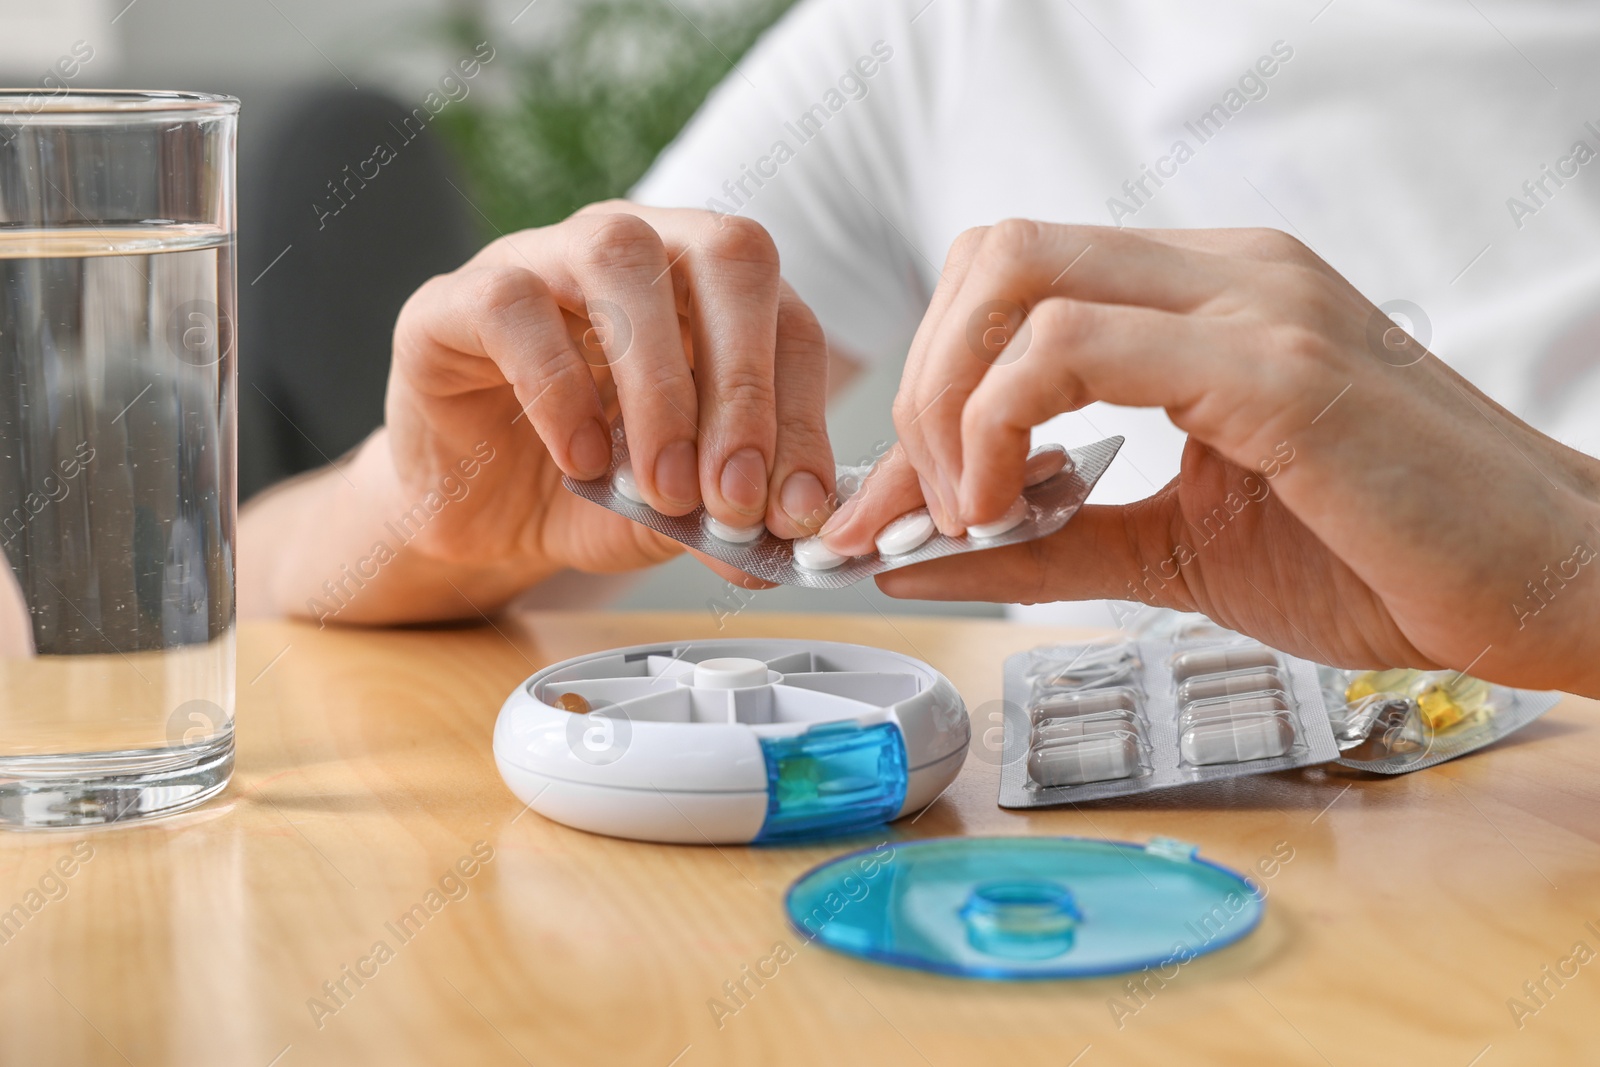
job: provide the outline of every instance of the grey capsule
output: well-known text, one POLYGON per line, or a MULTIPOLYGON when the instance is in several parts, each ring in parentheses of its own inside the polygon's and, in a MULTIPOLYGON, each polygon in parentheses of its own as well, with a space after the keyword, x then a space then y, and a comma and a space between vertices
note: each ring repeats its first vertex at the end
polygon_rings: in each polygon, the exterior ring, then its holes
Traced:
POLYGON ((1287 715, 1255 715, 1228 719, 1213 719, 1198 723, 1184 730, 1180 736, 1180 755, 1185 763, 1199 765, 1249 761, 1282 756, 1292 747, 1295 737, 1294 727, 1287 715))
POLYGON ((1047 719, 1092 715, 1121 711, 1133 716, 1138 710, 1138 696, 1130 689, 1119 687, 1113 688, 1049 694, 1035 701, 1030 707, 1030 716, 1035 725, 1047 719))
POLYGON ((1065 741, 1074 741, 1082 737, 1119 732, 1141 733, 1137 718, 1130 712, 1119 710, 1102 714, 1043 720, 1032 732, 1030 748, 1038 748, 1065 741))
POLYGON ((1270 691, 1287 692, 1288 684, 1282 672, 1276 667, 1232 671, 1221 674, 1195 676, 1180 684, 1177 690, 1177 700, 1180 705, 1227 696, 1270 691))
POLYGON ((1139 770, 1139 750, 1137 738, 1132 733, 1121 732, 1085 737, 1075 742, 1052 745, 1033 751, 1028 760, 1029 777, 1039 786, 1048 787, 1071 785, 1130 777, 1139 770))
POLYGON ((1258 693, 1218 698, 1187 705, 1182 708, 1179 719, 1181 727, 1199 722, 1263 714, 1287 714, 1290 708, 1283 694, 1274 692, 1258 693))
POLYGON ((1200 675, 1217 674, 1250 668, 1276 668, 1280 666, 1278 658, 1271 650, 1260 644, 1245 644, 1219 648, 1189 651, 1176 656, 1172 661, 1173 683, 1180 684, 1200 675))

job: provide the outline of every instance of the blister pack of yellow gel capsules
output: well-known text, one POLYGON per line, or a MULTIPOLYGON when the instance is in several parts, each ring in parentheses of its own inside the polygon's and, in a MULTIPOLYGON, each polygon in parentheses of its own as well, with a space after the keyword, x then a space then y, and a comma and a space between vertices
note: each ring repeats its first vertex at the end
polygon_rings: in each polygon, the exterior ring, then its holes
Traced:
MULTIPOLYGON (((646 505, 636 485, 622 420, 612 426, 612 460, 606 475, 590 481, 563 478, 566 489, 755 577, 781 585, 837 589, 882 572, 946 556, 1031 541, 1057 532, 1075 515, 1124 442, 1119 436, 1076 448, 1044 446, 1029 453, 1023 493, 1000 520, 970 527, 963 537, 940 534, 926 508, 916 509, 889 522, 876 536, 876 552, 851 558, 830 552, 817 537, 789 540, 777 537, 761 525, 734 528, 712 518, 701 505, 683 516, 667 516, 646 505)), ((859 489, 871 464, 836 467, 839 503, 859 489)))
POLYGON ((999 805, 1008 808, 1029 808, 1120 796, 1193 783, 1279 771, 1332 761, 1339 755, 1315 665, 1203 622, 1175 627, 1171 633, 1035 649, 1009 657, 1005 663, 1004 738, 999 805))
POLYGON ((1374 671, 1350 671, 1321 667, 1320 681, 1340 753, 1339 764, 1380 774, 1402 774, 1436 765, 1485 747, 1532 722, 1557 704, 1561 694, 1509 689, 1455 671, 1423 671, 1406 668, 1374 671))

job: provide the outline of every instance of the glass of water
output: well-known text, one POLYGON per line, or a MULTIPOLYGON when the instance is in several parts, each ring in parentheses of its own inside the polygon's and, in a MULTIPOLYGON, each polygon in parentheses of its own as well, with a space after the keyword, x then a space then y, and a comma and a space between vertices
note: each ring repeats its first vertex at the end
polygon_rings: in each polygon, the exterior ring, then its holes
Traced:
POLYGON ((233 766, 236 410, 234 169, 237 100, 198 93, 0 91, 0 549, 0 827, 61 827, 113 822, 174 812, 202 802, 225 788, 233 766))

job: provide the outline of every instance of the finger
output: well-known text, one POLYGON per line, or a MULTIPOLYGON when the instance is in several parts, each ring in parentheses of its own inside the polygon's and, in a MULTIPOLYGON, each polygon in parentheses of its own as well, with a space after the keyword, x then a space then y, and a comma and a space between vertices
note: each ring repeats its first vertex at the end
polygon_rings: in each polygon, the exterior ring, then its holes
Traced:
POLYGON ((980 552, 949 556, 876 575, 876 581, 885 594, 903 599, 956 600, 1028 604, 1063 600, 1132 599, 1159 606, 1192 610, 1181 581, 1147 582, 1143 544, 1160 544, 1159 532, 1168 528, 1170 507, 1160 494, 1140 503, 1118 506, 1086 506, 1059 532, 1037 540, 980 552))
POLYGON ((821 534, 825 545, 836 552, 852 556, 867 554, 875 550, 875 538, 879 531, 892 520, 923 505, 925 497, 917 473, 904 449, 897 443, 874 467, 860 489, 847 500, 823 526, 821 534))
POLYGON ((644 220, 627 213, 601 213, 574 217, 561 224, 565 238, 560 255, 581 295, 583 313, 594 323, 604 324, 598 337, 614 380, 641 493, 652 507, 667 514, 684 514, 700 501, 698 418, 699 406, 693 377, 681 338, 667 249, 656 231, 644 220))
POLYGON ((1255 373, 1250 355, 1255 349, 1232 323, 1142 308, 1051 298, 1036 305, 1030 315, 1034 335, 1029 351, 1017 362, 995 368, 972 392, 959 419, 963 469, 959 492, 963 516, 970 522, 992 521, 1005 511, 1020 492, 1032 428, 1056 414, 1099 400, 1119 405, 1166 408, 1178 426, 1210 442, 1217 437, 1216 428, 1234 411, 1247 411, 1262 422, 1264 406, 1252 399, 1253 383, 1267 377, 1255 373), (1221 402, 1203 405, 1207 397, 1221 397, 1221 402))
MULTIPOLYGON (((958 235, 948 251, 944 267, 928 308, 916 331, 903 368, 901 382, 893 409, 899 440, 915 463, 919 459, 928 462, 931 471, 931 457, 924 443, 918 423, 925 406, 940 402, 944 398, 936 392, 929 400, 921 388, 923 368, 931 341, 942 326, 945 316, 966 277, 971 262, 989 227, 974 227, 958 235)), ((956 536, 962 531, 956 499, 953 494, 946 498, 931 490, 928 502, 931 514, 942 531, 956 536)))
POLYGON ((777 434, 775 371, 780 280, 776 247, 763 227, 752 220, 691 210, 650 208, 614 202, 584 210, 589 213, 622 210, 636 213, 660 232, 670 258, 674 288, 690 333, 699 406, 701 496, 709 513, 732 525, 749 525, 764 518, 770 509, 777 434))
POLYGON ((571 341, 560 309, 540 276, 519 267, 469 266, 426 284, 403 308, 396 328, 395 369, 420 391, 437 396, 463 395, 510 383, 517 402, 512 422, 526 417, 558 466, 566 473, 583 480, 598 477, 607 469, 611 453, 609 433, 592 375, 571 341))
POLYGON ((832 513, 835 501, 835 466, 826 425, 828 386, 828 348, 822 328, 810 310, 785 283, 780 290, 774 375, 776 406, 776 447, 766 525, 778 537, 791 538, 815 535, 832 513))
POLYGON ((1085 301, 1151 307, 1177 312, 1190 310, 1222 291, 1241 270, 1235 260, 1145 239, 1130 232, 1105 228, 1049 225, 1010 219, 991 228, 974 254, 967 276, 931 342, 916 383, 920 445, 908 443, 919 470, 942 492, 955 497, 962 473, 960 418, 968 395, 991 368, 1022 359, 1034 341, 1025 315, 1034 303, 1054 293, 1085 301), (1004 326, 999 353, 981 342, 992 325, 1004 326))
POLYGON ((708 512, 723 522, 745 526, 763 521, 766 514, 776 438, 774 372, 780 282, 776 246, 761 224, 738 216, 710 216, 696 212, 693 232, 662 226, 670 246, 681 242, 683 251, 673 254, 687 280, 694 359, 694 379, 699 398, 701 492, 708 512))

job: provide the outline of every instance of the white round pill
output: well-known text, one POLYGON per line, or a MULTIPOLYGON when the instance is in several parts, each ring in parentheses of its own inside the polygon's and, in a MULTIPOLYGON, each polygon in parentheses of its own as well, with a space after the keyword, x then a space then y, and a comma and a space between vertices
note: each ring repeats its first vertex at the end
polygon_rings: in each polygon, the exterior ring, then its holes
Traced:
POLYGON ((994 522, 968 525, 968 532, 970 538, 983 539, 998 537, 1014 529, 1028 517, 1028 503, 1024 498, 1018 497, 1002 517, 994 522))
POLYGON ((876 536, 875 543, 878 553, 883 556, 902 555, 915 550, 928 541, 935 532, 935 525, 928 510, 921 508, 903 515, 886 525, 876 536))
POLYGON ((1070 458, 1065 449, 1053 445, 1042 447, 1029 455, 1025 463, 1024 480, 1025 487, 1030 487, 1041 483, 1056 475, 1070 463, 1070 458))
POLYGON ((611 482, 612 488, 618 495, 633 503, 644 504, 645 500, 638 487, 630 460, 624 460, 615 471, 611 482))
POLYGON ((796 565, 807 570, 822 571, 834 569, 841 565, 847 557, 834 552, 825 546, 819 535, 795 540, 793 544, 793 557, 796 565))
POLYGON ((705 529, 713 536, 723 541, 736 544, 747 544, 760 539, 766 531, 766 527, 761 523, 746 527, 739 527, 724 523, 707 514, 704 520, 705 529))

